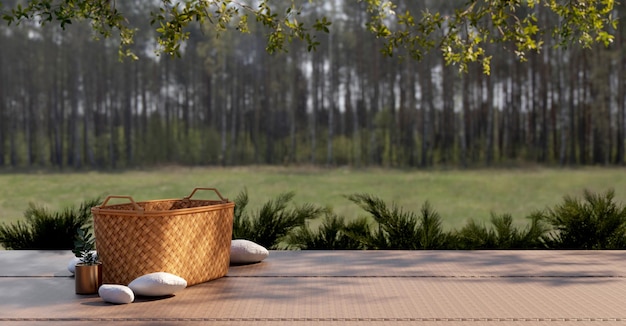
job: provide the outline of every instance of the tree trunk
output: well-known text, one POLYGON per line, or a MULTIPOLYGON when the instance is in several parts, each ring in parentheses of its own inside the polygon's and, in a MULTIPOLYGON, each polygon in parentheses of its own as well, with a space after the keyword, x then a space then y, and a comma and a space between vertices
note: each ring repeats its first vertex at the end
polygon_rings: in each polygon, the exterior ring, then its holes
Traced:
POLYGON ((441 161, 444 165, 453 163, 454 146, 456 135, 454 106, 455 94, 455 79, 454 75, 457 69, 448 65, 443 68, 443 89, 442 93, 443 99, 443 117, 439 132, 442 136, 442 141, 440 147, 441 157, 441 161))
MULTIPOLYGON (((326 96, 328 100, 328 128, 327 151, 326 166, 334 166, 334 161, 333 157, 334 155, 333 150, 334 132, 335 118, 334 114, 336 101, 335 96, 335 90, 337 86, 335 68, 336 70, 333 52, 333 34, 329 32, 328 45, 328 64, 329 68, 328 75, 328 89, 326 93, 326 96)), ((326 81, 323 85, 327 85, 326 81)))
POLYGON ((313 97, 312 100, 312 107, 310 115, 309 128, 310 156, 310 164, 315 165, 316 163, 317 139, 317 112, 320 104, 319 91, 319 81, 321 78, 321 71, 320 73, 321 65, 319 58, 318 60, 316 54, 313 54, 312 65, 313 80, 312 83, 313 84, 311 93, 309 94, 313 97))
POLYGON ((432 144, 433 140, 432 133, 432 123, 434 120, 434 112, 433 85, 432 74, 429 63, 430 59, 426 59, 426 62, 422 65, 420 65, 422 71, 420 72, 421 86, 421 110, 422 122, 421 124, 422 128, 421 136, 422 140, 421 145, 421 166, 424 167, 432 166, 432 144))
POLYGON ((469 72, 462 75, 462 111, 459 124, 460 128, 459 132, 460 136, 459 142, 460 148, 460 161, 461 165, 465 168, 468 164, 467 160, 468 154, 468 144, 470 137, 469 133, 470 133, 471 118, 470 109, 470 87, 469 72))
MULTIPOLYGON (((623 165, 626 163, 625 159, 626 151, 626 89, 626 50, 625 46, 626 40, 626 28, 622 23, 618 27, 615 37, 615 53, 617 53, 615 75, 616 73, 617 83, 615 93, 616 108, 615 135, 615 159, 612 161, 616 164, 623 165)), ((616 5, 617 12, 623 16, 626 12, 626 3, 620 0, 620 3, 616 5)))
MULTIPOLYGON (((560 136, 559 159, 559 164, 564 167, 568 161, 567 152, 568 146, 570 122, 569 119, 570 116, 569 111, 572 107, 572 97, 571 93, 568 93, 569 89, 566 84, 567 76, 571 79, 572 78, 571 73, 566 76, 566 69, 567 65, 561 64, 562 60, 556 60, 559 67, 558 71, 559 99, 558 105, 559 115, 560 136)), ((557 52, 560 58, 565 58, 563 49, 559 49, 557 52)), ((572 56, 568 56, 567 60, 572 60, 572 56)))
POLYGON ((486 128, 486 152, 485 159, 487 166, 493 165, 494 155, 494 115, 495 113, 493 101, 494 101, 494 94, 492 79, 490 75, 485 77, 486 89, 487 93, 486 102, 487 115, 486 128))

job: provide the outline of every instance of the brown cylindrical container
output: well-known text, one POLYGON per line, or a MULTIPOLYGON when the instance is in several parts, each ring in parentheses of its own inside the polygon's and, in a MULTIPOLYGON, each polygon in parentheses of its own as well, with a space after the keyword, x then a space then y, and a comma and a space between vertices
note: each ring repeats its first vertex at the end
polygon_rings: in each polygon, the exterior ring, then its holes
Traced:
POLYGON ((77 264, 75 267, 75 288, 76 294, 93 294, 98 293, 98 289, 102 284, 102 263, 97 263, 99 264, 91 265, 77 264))

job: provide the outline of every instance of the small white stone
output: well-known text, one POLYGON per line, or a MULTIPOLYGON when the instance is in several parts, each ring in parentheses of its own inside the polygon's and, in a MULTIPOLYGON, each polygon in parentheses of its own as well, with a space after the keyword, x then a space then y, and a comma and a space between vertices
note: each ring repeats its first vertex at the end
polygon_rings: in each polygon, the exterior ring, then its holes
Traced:
POLYGON ((117 304, 126 304, 130 303, 134 301, 134 294, 132 290, 128 287, 123 285, 111 284, 105 284, 99 287, 98 293, 101 298, 106 302, 117 304))
POLYGON ((67 268, 70 273, 75 274, 75 267, 80 261, 81 260, 77 257, 73 257, 68 263, 67 268))
POLYGON ((164 272, 156 272, 141 276, 131 281, 128 286, 136 295, 149 296, 164 296, 173 294, 187 287, 187 281, 184 279, 176 275, 164 272))
POLYGON ((267 249, 260 245, 251 241, 242 239, 238 239, 236 240, 232 240, 231 243, 230 260, 231 264, 244 264, 255 263, 259 262, 263 260, 269 256, 269 252, 267 249))

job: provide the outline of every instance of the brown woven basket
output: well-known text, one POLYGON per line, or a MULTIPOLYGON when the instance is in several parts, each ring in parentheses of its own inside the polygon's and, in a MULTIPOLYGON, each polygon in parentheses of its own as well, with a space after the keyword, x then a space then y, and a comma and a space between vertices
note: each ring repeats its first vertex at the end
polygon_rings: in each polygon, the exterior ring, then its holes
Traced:
POLYGON ((98 255, 103 264, 103 283, 120 284, 126 285, 139 276, 154 272, 168 272, 184 278, 189 286, 222 277, 227 273, 230 261, 230 248, 233 223, 234 203, 224 198, 215 188, 196 188, 190 195, 181 199, 172 199, 136 202, 129 196, 108 196, 100 206, 91 209, 94 220, 94 231, 98 255), (214 191, 221 200, 202 200, 190 199, 199 190, 214 191), (125 199, 131 202, 106 206, 111 198, 125 199))

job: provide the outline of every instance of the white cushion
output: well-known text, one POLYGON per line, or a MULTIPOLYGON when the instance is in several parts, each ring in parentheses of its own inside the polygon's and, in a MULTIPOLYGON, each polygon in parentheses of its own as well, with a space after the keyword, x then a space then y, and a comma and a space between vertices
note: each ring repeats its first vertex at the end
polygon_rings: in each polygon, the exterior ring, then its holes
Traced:
POLYGON ((134 293, 129 287, 121 285, 111 284, 105 284, 99 287, 98 293, 101 298, 106 302, 117 304, 126 304, 130 303, 134 301, 134 293))
MULTIPOLYGON (((75 274, 75 267, 78 263, 82 262, 81 258, 75 257, 73 257, 68 263, 67 268, 70 273, 75 274)), ((97 253, 94 249, 94 251, 90 251, 96 256, 97 259, 97 253)))
POLYGON ((248 240, 238 239, 236 240, 232 240, 231 243, 230 260, 231 264, 242 264, 255 263, 259 262, 263 260, 269 256, 269 252, 265 247, 248 240))
POLYGON ((164 272, 156 272, 141 276, 135 279, 128 285, 136 295, 149 296, 164 296, 173 294, 187 287, 187 281, 184 279, 176 275, 164 272))

